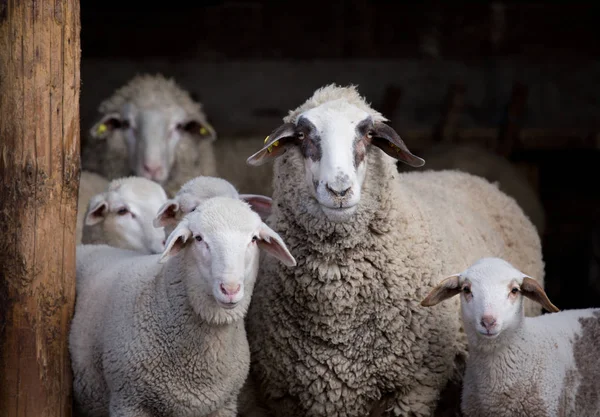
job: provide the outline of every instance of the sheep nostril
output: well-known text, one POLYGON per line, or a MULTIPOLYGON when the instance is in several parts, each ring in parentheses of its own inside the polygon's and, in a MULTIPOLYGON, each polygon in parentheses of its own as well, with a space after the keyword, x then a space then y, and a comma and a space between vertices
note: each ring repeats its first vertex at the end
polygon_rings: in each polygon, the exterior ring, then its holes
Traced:
POLYGON ((241 284, 220 284, 220 288, 221 292, 225 295, 230 296, 237 294, 239 292, 241 288, 241 284))

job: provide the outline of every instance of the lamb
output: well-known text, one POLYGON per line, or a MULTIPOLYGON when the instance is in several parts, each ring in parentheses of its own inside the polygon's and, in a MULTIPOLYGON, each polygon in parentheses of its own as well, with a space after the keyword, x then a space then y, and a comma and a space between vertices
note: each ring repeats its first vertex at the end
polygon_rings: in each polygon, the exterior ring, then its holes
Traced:
MULTIPOLYGON (((514 198, 535 226, 540 236, 543 236, 545 229, 545 214, 543 206, 537 193, 528 180, 508 159, 481 146, 474 144, 439 143, 426 150, 422 155, 427 162, 426 169, 441 170, 454 169, 480 176, 491 182, 498 182, 499 189, 514 198)), ((414 169, 405 165, 401 167, 402 172, 414 169)))
POLYGON ((100 104, 99 109, 102 117, 91 127, 89 140, 82 145, 82 168, 101 174, 110 180, 132 174, 148 178, 161 184, 170 196, 174 195, 184 182, 199 175, 216 175, 217 169, 214 154, 213 143, 216 139, 216 132, 208 122, 200 103, 193 101, 188 92, 184 90, 172 79, 168 79, 161 75, 142 74, 135 77, 100 104))
POLYGON ((80 245, 77 249, 77 301, 69 340, 74 378, 74 396, 78 410, 85 415, 94 416, 146 417, 153 416, 236 416, 237 395, 249 371, 249 350, 243 320, 249 304, 258 270, 259 248, 289 266, 294 266, 295 260, 278 234, 264 224, 245 202, 225 197, 216 197, 201 203, 202 210, 187 214, 170 235, 163 254, 145 255, 104 245, 80 245))
POLYGON ((221 196, 244 200, 250 205, 252 209, 260 215, 263 220, 267 218, 271 212, 271 198, 266 196, 250 194, 239 194, 235 187, 229 182, 221 178, 206 176, 201 176, 190 180, 183 185, 174 198, 167 201, 160 207, 153 222, 155 227, 164 227, 169 234, 179 222, 184 215, 193 211, 202 202, 210 198, 217 196, 221 196))
POLYGON ((79 186, 76 231, 76 243, 80 245, 82 238, 82 233, 86 211, 90 200, 93 196, 106 190, 110 181, 95 173, 87 171, 81 171, 79 186))
MULTIPOLYGON (((394 416, 431 416, 441 391, 451 377, 460 380, 459 362, 466 354, 466 339, 458 324, 459 305, 448 303, 433 311, 418 305, 443 270, 465 268, 476 259, 489 255, 502 256, 534 274, 543 284, 543 264, 539 234, 516 202, 484 179, 456 171, 397 173, 396 159, 413 166, 422 166, 424 161, 412 153, 382 115, 370 107, 353 86, 343 87, 332 84, 317 90, 312 97, 286 117, 283 124, 268 136, 263 148, 247 159, 251 166, 274 160, 273 212, 266 222, 283 237, 298 262, 297 268, 282 267, 265 258, 247 319, 252 358, 250 386, 258 391, 257 403, 269 408, 276 416, 364 416, 374 409, 388 408, 394 416)), ((533 302, 527 307, 528 315, 538 315, 541 309, 533 302)))
POLYGON ((600 417, 600 361, 596 355, 600 341, 600 308, 595 308, 561 311, 552 304, 538 282, 501 258, 481 258, 464 271, 450 276, 441 281, 422 302, 423 306, 430 307, 459 294, 463 321, 469 344, 469 357, 467 362, 462 399, 462 411, 468 417, 496 416, 501 417, 582 417, 600 417), (523 315, 523 301, 525 297, 539 303, 552 314, 531 318, 523 315))
POLYGON ((150 180, 140 177, 126 177, 111 181, 106 191, 91 197, 84 219, 84 223, 81 240, 83 244, 107 244, 111 246, 151 254, 161 253, 164 249, 165 239, 165 232, 163 227, 155 228, 153 224, 153 220, 158 210, 167 200, 166 193, 160 185, 150 180))

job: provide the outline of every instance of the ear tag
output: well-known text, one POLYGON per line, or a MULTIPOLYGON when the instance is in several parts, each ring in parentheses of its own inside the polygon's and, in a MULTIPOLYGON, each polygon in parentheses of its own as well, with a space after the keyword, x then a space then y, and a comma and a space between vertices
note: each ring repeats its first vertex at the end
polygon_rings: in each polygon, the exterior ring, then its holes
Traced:
POLYGON ((279 145, 279 141, 276 141, 271 145, 267 148, 267 150, 270 154, 272 151, 273 146, 277 146, 279 145))
POLYGON ((390 145, 394 150, 399 151, 400 151, 400 148, 394 144, 390 142, 390 145))
POLYGON ((102 123, 97 127, 97 133, 100 134, 101 134, 107 131, 108 129, 106 124, 102 123))
POLYGON ((266 144, 269 138, 269 136, 266 136, 265 141, 264 139, 264 144, 266 144))
POLYGON ((202 135, 206 135, 208 132, 206 128, 202 126, 199 131, 200 131, 201 136, 202 135))

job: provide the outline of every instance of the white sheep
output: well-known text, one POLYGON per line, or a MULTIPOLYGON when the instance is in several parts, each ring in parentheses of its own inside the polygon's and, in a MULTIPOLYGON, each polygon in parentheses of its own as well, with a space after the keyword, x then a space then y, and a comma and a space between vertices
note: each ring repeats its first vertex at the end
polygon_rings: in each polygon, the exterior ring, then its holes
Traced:
POLYGON ((151 179, 161 184, 170 196, 174 195, 184 182, 199 175, 215 175, 217 170, 214 155, 213 142, 216 138, 216 132, 208 122, 200 103, 193 101, 188 92, 177 85, 173 79, 168 79, 159 74, 153 75, 146 74, 136 76, 99 105, 101 116, 89 131, 91 136, 82 146, 82 165, 84 169, 99 173, 109 179, 113 179, 133 174, 151 179))
POLYGON ((229 182, 221 178, 206 176, 200 176, 186 182, 177 193, 174 198, 167 200, 159 209, 153 223, 157 227, 164 227, 168 234, 172 231, 184 215, 189 213, 195 209, 200 203, 210 198, 217 196, 221 196, 244 200, 249 203, 252 209, 260 215, 263 220, 267 218, 271 212, 271 198, 266 196, 251 194, 239 194, 235 187, 229 182))
POLYGON ((459 274, 451 275, 440 282, 420 304, 429 307, 460 294, 462 317, 469 344, 469 357, 467 362, 462 399, 462 410, 466 417, 549 417, 600 417, 600 360, 597 355, 600 344, 600 308, 560 311, 550 301, 539 283, 504 260, 497 258, 482 258, 459 274), (536 317, 524 317, 523 308, 524 297, 538 302, 547 310, 554 313, 536 317))
POLYGON ((167 200, 166 193, 160 185, 150 180, 140 177, 127 177, 114 180, 110 182, 106 191, 93 196, 90 200, 85 216, 81 242, 85 244, 106 244, 115 247, 137 251, 144 253, 160 253, 164 250, 165 232, 163 227, 156 228, 153 224, 153 220, 158 210, 167 200))
MULTIPOLYGON (((316 91, 313 96, 284 119, 285 123, 270 134, 262 148, 247 160, 254 166, 274 159, 273 212, 267 223, 283 237, 299 264, 296 268, 283 267, 265 258, 247 319, 252 356, 252 378, 261 398, 256 402, 266 405, 278 416, 366 416, 372 409, 390 408, 392 416, 431 416, 444 387, 452 376, 461 377, 457 367, 467 348, 466 338, 459 328, 459 300, 432 311, 418 305, 440 275, 449 268, 461 270, 481 256, 502 256, 536 275, 541 284, 544 276, 540 239, 534 227, 517 203, 484 179, 456 171, 397 173, 396 160, 415 166, 423 166, 423 160, 412 154, 394 129, 384 123, 385 117, 370 107, 354 88, 330 85, 316 91)), ((539 315, 541 308, 531 301, 528 314, 539 315)))
POLYGON ((296 262, 278 235, 272 230, 242 201, 225 197, 216 197, 202 203, 202 209, 186 215, 170 235, 162 255, 145 255, 103 245, 80 245, 77 249, 77 298, 70 336, 70 348, 74 377, 74 395, 78 409, 91 416, 145 417, 154 416, 235 416, 238 393, 247 375, 249 367, 249 351, 243 319, 249 305, 258 269, 259 248, 291 267, 296 262))
POLYGON ((78 197, 77 215, 76 234, 76 244, 80 244, 82 239, 82 233, 86 212, 91 198, 95 195, 104 192, 108 186, 109 180, 95 173, 87 171, 81 171, 80 177, 78 197))

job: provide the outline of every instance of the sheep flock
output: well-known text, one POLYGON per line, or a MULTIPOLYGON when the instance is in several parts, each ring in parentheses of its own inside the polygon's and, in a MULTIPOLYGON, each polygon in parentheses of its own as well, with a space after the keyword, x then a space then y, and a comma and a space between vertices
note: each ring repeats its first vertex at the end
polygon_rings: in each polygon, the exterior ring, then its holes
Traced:
MULTIPOLYGON (((76 304, 69 337, 75 415, 90 417, 236 417, 362 417, 521 416, 600 417, 600 363, 596 353, 600 340, 600 309, 559 311, 545 294, 542 249, 543 212, 536 221, 532 207, 501 179, 517 176, 495 174, 498 182, 459 166, 429 170, 426 159, 414 154, 386 118, 361 96, 356 86, 324 85, 294 109, 267 135, 231 148, 218 136, 202 106, 181 85, 163 75, 137 75, 98 105, 99 115, 82 141, 82 169, 78 207, 76 269, 76 304), (411 170, 398 170, 398 162, 411 170)), ((497 163, 498 168, 510 171, 510 164, 497 163)))

